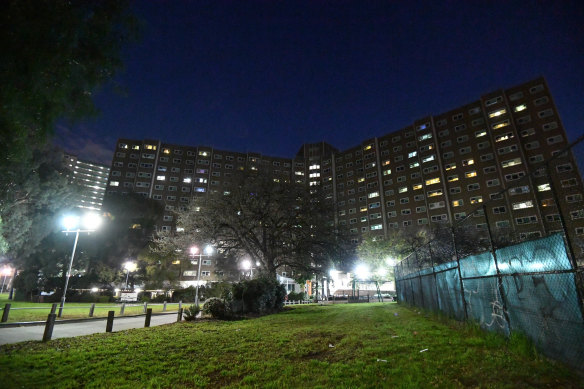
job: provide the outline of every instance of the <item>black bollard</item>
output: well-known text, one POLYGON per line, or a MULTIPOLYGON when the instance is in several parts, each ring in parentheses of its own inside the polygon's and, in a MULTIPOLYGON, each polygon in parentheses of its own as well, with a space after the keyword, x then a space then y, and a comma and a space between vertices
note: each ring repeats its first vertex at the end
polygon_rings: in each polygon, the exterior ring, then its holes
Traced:
POLYGON ((113 324, 114 320, 115 311, 108 311, 108 314, 106 328, 106 332, 112 332, 113 328, 113 324))
POLYGON ((50 313, 48 316, 46 323, 43 337, 42 341, 45 342, 51 340, 55 321, 56 317, 56 313, 50 313))
POLYGON ((6 303, 3 312, 1 322, 6 322, 8 319, 11 306, 11 304, 10 303, 6 303))
POLYGON ((151 318, 152 314, 152 308, 148 308, 146 314, 145 321, 145 323, 144 327, 150 327, 151 318))

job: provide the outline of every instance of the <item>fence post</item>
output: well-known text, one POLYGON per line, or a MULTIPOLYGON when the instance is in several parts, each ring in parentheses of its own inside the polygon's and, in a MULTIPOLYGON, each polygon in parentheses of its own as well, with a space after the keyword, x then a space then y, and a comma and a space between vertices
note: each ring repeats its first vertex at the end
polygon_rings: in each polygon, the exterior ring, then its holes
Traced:
POLYGON ((54 314, 56 313, 56 309, 58 304, 54 303, 53 302, 51 309, 50 314, 54 314))
POLYGON ((93 317, 95 308, 95 303, 92 303, 92 304, 89 311, 89 317, 93 317))
POLYGON ((108 311, 108 314, 106 328, 106 332, 112 332, 113 328, 113 324, 114 320, 115 311, 108 311))
POLYGON ((414 248, 414 253, 416 261, 418 264, 418 274, 419 282, 420 288, 419 286, 421 300, 421 304, 420 307, 424 309, 424 296, 423 289, 421 272, 422 270, 422 264, 420 260, 419 261, 418 253, 416 248, 414 248))
POLYGON ((167 303, 165 300, 163 303, 163 312, 165 312, 167 308, 167 303))
POLYGON ((456 240, 455 227, 453 226, 452 225, 451 230, 452 238, 454 253, 456 257, 458 275, 459 277, 459 281, 461 290, 460 292, 461 294, 463 307, 464 311, 464 315, 465 321, 469 319, 468 318, 467 306, 465 298, 464 285, 462 277, 460 264, 460 260, 457 249, 456 240))
POLYGON ((177 321, 177 322, 181 322, 182 321, 183 309, 184 308, 179 308, 178 312, 177 321))
POLYGON ((45 342, 51 340, 55 321, 56 317, 56 313, 50 313, 47 318, 47 319, 44 332, 42 341, 45 342))
POLYGON ((145 320, 145 324, 144 327, 150 327, 151 318, 152 314, 152 308, 147 308, 145 320))
POLYGON ((143 312, 145 315, 147 311, 147 307, 148 303, 146 302, 144 302, 143 311, 143 312))
POLYGON ((6 303, 4 308, 2 317, 1 322, 6 322, 8 319, 11 306, 11 304, 10 303, 6 303))
POLYGON ((120 310, 120 315, 124 315, 125 307, 125 303, 122 303, 120 310))
POLYGON ((178 304, 180 304, 178 306, 179 310, 182 309, 182 300, 180 300, 178 304))
POLYGON ((485 204, 483 204, 482 207, 486 222, 490 246, 496 270, 498 288, 501 298, 503 307, 503 311, 504 317, 508 325, 509 333, 511 332, 511 325, 510 320, 508 314, 507 305, 507 301, 504 288, 502 276, 499 268, 495 245, 491 231, 490 224, 487 212, 487 208, 485 204))
POLYGON ((433 252, 431 248, 432 241, 431 240, 428 244, 428 248, 430 257, 432 264, 432 270, 435 287, 434 291, 436 295, 435 294, 436 307, 434 307, 435 310, 440 311, 439 293, 438 292, 437 277, 435 269, 435 264, 433 252))

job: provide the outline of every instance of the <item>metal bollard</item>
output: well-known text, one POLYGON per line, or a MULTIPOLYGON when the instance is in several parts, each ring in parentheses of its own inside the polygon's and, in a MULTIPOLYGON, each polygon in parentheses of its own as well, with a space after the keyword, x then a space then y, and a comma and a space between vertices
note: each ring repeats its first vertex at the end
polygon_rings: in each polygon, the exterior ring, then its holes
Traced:
POLYGON ((125 307, 125 303, 122 303, 120 310, 120 315, 124 315, 125 307))
POLYGON ((54 303, 53 302, 51 309, 50 314, 55 314, 56 312, 56 311, 58 304, 54 303))
POLYGON ((144 327, 150 327, 151 318, 152 314, 152 308, 148 308, 146 314, 145 321, 145 323, 144 327))
POLYGON ((89 311, 89 317, 93 317, 95 308, 95 303, 92 303, 92 304, 89 311))
POLYGON ((182 321, 183 309, 184 308, 180 308, 178 311, 178 313, 177 322, 181 322, 182 321))
MULTIPOLYGON (((48 316, 46 323, 42 341, 45 342, 51 340, 54 327, 55 320, 56 318, 56 314, 51 312, 48 316)), ((52 304, 55 306, 57 305, 56 304, 52 304)))
POLYGON ((106 328, 106 332, 112 332, 113 328, 113 324, 114 320, 115 311, 108 311, 108 314, 106 328))
POLYGON ((11 304, 10 303, 6 303, 4 309, 2 317, 1 322, 6 322, 8 319, 11 306, 11 304))
POLYGON ((143 311, 143 312, 145 315, 147 311, 147 307, 148 303, 146 302, 144 302, 143 311))
POLYGON ((164 301, 163 306, 163 312, 165 312, 167 308, 167 303, 168 302, 164 301))

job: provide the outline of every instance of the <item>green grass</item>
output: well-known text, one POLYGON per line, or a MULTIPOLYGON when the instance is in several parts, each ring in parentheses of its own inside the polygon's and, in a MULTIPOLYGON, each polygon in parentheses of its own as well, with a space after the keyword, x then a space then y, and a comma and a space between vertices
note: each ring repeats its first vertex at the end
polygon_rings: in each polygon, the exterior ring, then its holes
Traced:
POLYGON ((476 327, 432 316, 393 303, 343 304, 325 306, 296 306, 279 314, 253 319, 223 322, 211 321, 179 323, 157 327, 46 342, 28 342, 0 347, 0 369, 2 373, 2 387, 118 388, 262 387, 269 388, 305 387, 316 388, 351 388, 488 387, 505 388, 538 387, 567 388, 584 386, 584 379, 562 365, 538 355, 522 339, 508 340, 499 335, 485 333, 476 327))
MULTIPOLYGON (((14 322, 37 321, 45 321, 53 303, 38 303, 15 301, 8 300, 8 294, 0 294, 0 308, 4 308, 6 303, 11 303, 11 308, 9 314, 8 323, 14 322), (15 308, 35 308, 33 309, 13 309, 15 308)), ((89 317, 89 308, 92 303, 70 303, 66 302, 61 319, 66 319, 85 318, 89 317)), ((100 303, 96 305, 94 312, 94 317, 107 317, 108 311, 113 310, 116 312, 116 316, 119 316, 121 304, 109 303, 100 303)), ((143 312, 143 304, 137 303, 132 303, 140 306, 126 306, 124 312, 124 316, 142 314, 143 312)), ((153 304, 148 305, 155 312, 163 312, 163 306, 153 304)), ((167 304, 167 311, 176 311, 178 308, 178 304, 167 304)), ((185 308, 189 304, 184 304, 185 308)), ((3 312, 4 311, 0 311, 0 316, 3 312)))

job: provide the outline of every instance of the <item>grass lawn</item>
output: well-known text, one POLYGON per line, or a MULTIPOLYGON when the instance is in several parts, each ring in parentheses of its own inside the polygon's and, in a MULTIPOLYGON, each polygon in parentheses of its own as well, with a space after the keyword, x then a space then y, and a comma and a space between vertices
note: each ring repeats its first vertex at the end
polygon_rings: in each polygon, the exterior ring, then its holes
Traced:
POLYGON ((391 303, 366 304, 310 305, 290 308, 279 314, 246 320, 221 322, 217 321, 185 322, 157 327, 46 342, 28 342, 0 347, 0 368, 3 388, 30 387, 163 388, 218 387, 258 387, 277 388, 300 387, 344 388, 490 387, 505 388, 532 387, 567 388, 584 387, 584 379, 560 364, 537 355, 529 343, 520 338, 506 339, 498 335, 485 333, 475 327, 436 317, 430 317, 414 309, 391 303))
MULTIPOLYGON (((46 320, 51 309, 52 303, 37 303, 16 301, 8 300, 8 294, 0 294, 0 308, 4 308, 6 303, 11 303, 11 308, 9 314, 9 318, 7 322, 42 321, 46 320), (26 309, 17 309, 19 308, 28 308, 26 309)), ((89 308, 92 303, 72 303, 66 302, 62 317, 57 320, 64 319, 85 318, 89 317, 89 308)), ((111 303, 100 303, 96 305, 94 312, 94 317, 107 317, 108 311, 113 310, 116 312, 116 316, 119 316, 121 304, 111 303)), ((123 316, 139 314, 143 314, 143 304, 137 303, 132 303, 126 305, 123 316), (137 306, 129 306, 131 305, 139 305, 137 306)), ((163 305, 158 303, 148 305, 155 312, 163 312, 163 305)), ((167 311, 177 311, 178 304, 167 304, 167 311)), ((0 311, 0 316, 3 312, 4 311, 0 311)), ((182 306, 188 306, 188 303, 182 306)))

